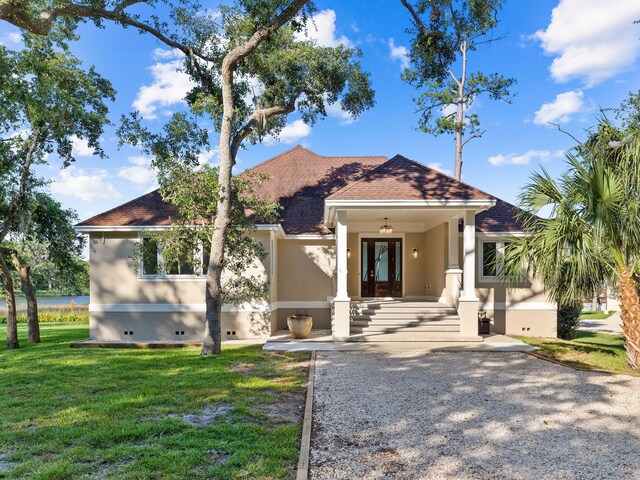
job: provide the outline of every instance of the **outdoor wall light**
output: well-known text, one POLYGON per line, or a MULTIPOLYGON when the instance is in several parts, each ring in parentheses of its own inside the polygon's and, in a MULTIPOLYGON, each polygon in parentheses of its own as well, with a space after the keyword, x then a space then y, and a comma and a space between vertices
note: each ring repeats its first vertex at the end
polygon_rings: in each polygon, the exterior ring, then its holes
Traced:
POLYGON ((413 248, 412 251, 412 255, 414 259, 418 257, 418 248, 413 248))
POLYGON ((347 248, 347 257, 348 259, 351 258, 351 248, 347 248))

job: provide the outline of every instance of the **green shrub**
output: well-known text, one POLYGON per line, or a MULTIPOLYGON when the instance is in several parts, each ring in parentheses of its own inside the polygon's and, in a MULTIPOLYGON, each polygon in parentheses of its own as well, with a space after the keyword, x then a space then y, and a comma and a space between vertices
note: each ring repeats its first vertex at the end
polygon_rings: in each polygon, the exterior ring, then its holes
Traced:
MULTIPOLYGON (((57 323, 80 322, 88 322, 89 317, 87 305, 77 305, 73 304, 44 306, 39 307, 39 319, 40 323, 57 323)), ((18 308, 17 323, 26 323, 26 308, 23 306, 18 308)), ((6 324, 7 319, 6 314, 6 309, 0 310, 0 324, 6 324)))
POLYGON ((567 305, 563 305, 558 308, 557 317, 557 334, 560 339, 571 340, 574 338, 579 327, 581 310, 581 304, 577 303, 567 305))

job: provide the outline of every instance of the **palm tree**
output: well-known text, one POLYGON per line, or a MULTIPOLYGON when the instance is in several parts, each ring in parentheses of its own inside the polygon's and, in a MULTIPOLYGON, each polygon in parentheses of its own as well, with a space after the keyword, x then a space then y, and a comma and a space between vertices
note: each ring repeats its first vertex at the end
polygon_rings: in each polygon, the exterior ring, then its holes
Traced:
POLYGON ((634 369, 640 368, 640 299, 638 291, 640 270, 640 132, 629 129, 623 130, 613 125, 606 117, 601 117, 596 131, 583 143, 567 154, 567 169, 558 180, 554 180, 546 170, 534 174, 520 195, 520 204, 526 212, 522 217, 529 235, 514 242, 502 259, 505 278, 519 277, 523 270, 543 280, 551 298, 561 306, 574 304, 586 295, 599 289, 603 282, 613 285, 617 283, 620 296, 622 325, 629 366, 634 369), (533 214, 545 213, 544 218, 533 214))

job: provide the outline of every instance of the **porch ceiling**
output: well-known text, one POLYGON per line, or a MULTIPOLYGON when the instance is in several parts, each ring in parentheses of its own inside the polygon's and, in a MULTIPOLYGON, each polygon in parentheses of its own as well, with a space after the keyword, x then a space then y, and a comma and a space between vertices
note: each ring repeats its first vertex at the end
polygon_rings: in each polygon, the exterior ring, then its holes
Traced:
POLYGON ((447 221, 452 218, 461 218, 464 213, 463 209, 457 210, 453 209, 417 208, 413 209, 409 208, 403 209, 349 209, 347 215, 348 232, 377 232, 384 223, 384 218, 387 217, 389 225, 393 227, 395 232, 425 232, 447 221))

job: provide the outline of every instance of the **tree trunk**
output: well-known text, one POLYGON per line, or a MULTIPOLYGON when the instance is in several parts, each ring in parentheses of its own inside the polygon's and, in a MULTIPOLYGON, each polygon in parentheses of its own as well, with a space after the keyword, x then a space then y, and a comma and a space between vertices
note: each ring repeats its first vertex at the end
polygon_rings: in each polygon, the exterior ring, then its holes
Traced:
POLYGON ((619 287, 622 327, 625 340, 625 346, 629 366, 633 369, 640 369, 640 300, 637 287, 631 271, 628 269, 619 272, 619 287))
POLYGON ((2 277, 4 288, 6 292, 7 314, 7 336, 6 343, 7 349, 14 349, 19 348, 19 344, 17 330, 17 318, 16 305, 13 282, 9 269, 2 255, 0 255, 0 274, 2 277))
POLYGON ((13 264, 17 272, 21 282, 22 290, 25 295, 27 304, 27 317, 28 343, 40 343, 40 333, 37 300, 35 290, 30 278, 30 273, 31 265, 22 265, 16 252, 12 250, 11 255, 13 264))
POLYGON ((219 194, 213 233, 211 241, 210 259, 207 274, 205 301, 206 305, 205 320, 205 332, 201 354, 205 356, 221 353, 221 318, 223 297, 221 281, 224 262, 224 247, 226 232, 230 222, 231 195, 232 189, 232 169, 235 163, 235 156, 237 149, 232 148, 233 138, 234 105, 233 96, 233 76, 237 63, 251 54, 275 31, 291 19, 295 17, 308 0, 295 0, 274 19, 272 24, 255 32, 246 42, 236 47, 226 55, 222 62, 221 73, 222 80, 221 84, 223 105, 222 121, 220 133, 219 146, 220 163, 218 173, 219 194))
POLYGON ((205 301, 206 305, 205 320, 205 334, 201 354, 204 356, 221 353, 221 332, 222 292, 221 277, 224 260, 224 244, 227 227, 230 221, 229 217, 231 198, 233 158, 231 148, 232 127, 234 106, 233 101, 233 71, 235 67, 235 61, 228 56, 223 61, 222 70, 223 121, 221 127, 219 146, 220 162, 218 174, 219 191, 213 235, 211 240, 210 259, 207 274, 205 301))
POLYGON ((462 55, 462 71, 458 85, 457 109, 456 116, 456 127, 455 131, 456 149, 454 176, 455 180, 461 180, 462 162, 463 164, 462 155, 463 147, 464 115, 465 107, 464 103, 465 99, 465 86, 466 78, 467 58, 466 54, 467 50, 467 45, 466 41, 463 41, 460 47, 462 55))

